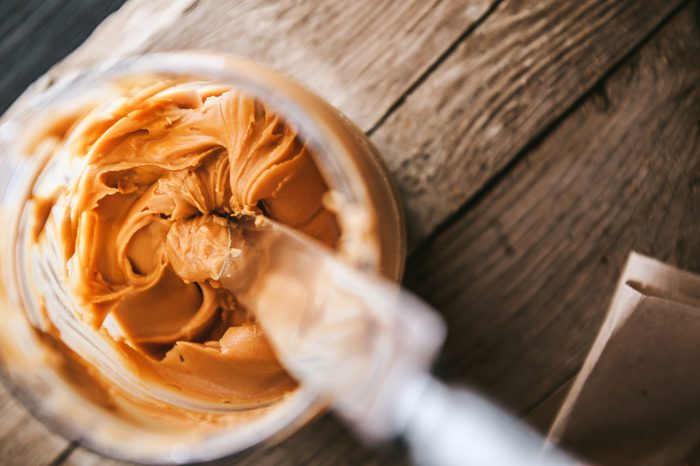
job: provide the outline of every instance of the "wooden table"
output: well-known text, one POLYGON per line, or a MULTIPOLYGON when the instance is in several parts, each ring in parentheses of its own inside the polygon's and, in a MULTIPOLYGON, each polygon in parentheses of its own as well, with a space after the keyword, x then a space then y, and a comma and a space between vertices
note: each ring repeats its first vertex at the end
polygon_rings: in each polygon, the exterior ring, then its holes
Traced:
MULTIPOLYGON (((371 136, 394 175, 409 215, 412 247, 404 283, 443 312, 451 332, 437 371, 449 380, 474 384, 541 428, 546 428, 565 385, 577 372, 601 322, 618 274, 629 251, 634 249, 696 272, 700 271, 700 7, 697 1, 671 0, 353 0, 303 1, 131 0, 99 27, 84 45, 48 73, 43 86, 67 69, 126 54, 179 49, 208 49, 245 55, 293 76, 340 108, 371 136)), ((3 110, 30 81, 76 44, 120 1, 62 1, 4 0, 0 6, 0 55, 5 69, 0 77, 3 110)), ((326 416, 275 448, 246 454, 240 464, 381 464, 408 461, 396 448, 378 452, 361 447, 333 417, 326 416)), ((115 465, 47 431, 3 391, 0 397, 0 459, 3 464, 115 465)))

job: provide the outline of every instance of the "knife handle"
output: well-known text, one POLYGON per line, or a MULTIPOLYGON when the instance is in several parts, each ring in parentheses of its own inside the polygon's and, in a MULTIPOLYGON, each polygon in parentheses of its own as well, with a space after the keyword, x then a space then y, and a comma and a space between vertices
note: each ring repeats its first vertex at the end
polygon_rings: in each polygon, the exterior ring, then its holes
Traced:
POLYGON ((545 440, 524 424, 474 392, 464 389, 452 389, 434 379, 428 383, 405 421, 402 435, 409 447, 416 463, 420 465, 499 466, 528 466, 532 465, 555 466, 581 464, 553 447, 545 448, 545 440))

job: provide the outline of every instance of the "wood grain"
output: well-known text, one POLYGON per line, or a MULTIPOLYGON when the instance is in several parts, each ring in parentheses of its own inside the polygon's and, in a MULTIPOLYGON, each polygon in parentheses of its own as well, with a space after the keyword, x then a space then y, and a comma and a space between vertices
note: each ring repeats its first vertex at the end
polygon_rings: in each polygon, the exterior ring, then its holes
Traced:
POLYGON ((547 435, 553 422, 573 383, 575 377, 572 376, 563 384, 557 388, 541 402, 528 411, 522 419, 533 427, 543 435, 547 435))
POLYGON ((101 31, 78 50, 76 54, 51 73, 52 78, 76 66, 87 66, 105 58, 148 52, 201 49, 236 54, 267 64, 295 78, 341 109, 363 129, 367 129, 377 121, 411 84, 421 76, 445 50, 488 11, 493 0, 407 1, 379 0, 323 0, 312 2, 260 0, 235 1, 207 0, 132 0, 113 16, 101 31))
POLYGON ((411 260, 407 283, 443 311, 449 322, 450 336, 440 370, 454 380, 473 382, 521 413, 576 372, 597 331, 626 256, 633 249, 690 270, 700 271, 700 48, 700 33, 693 5, 689 6, 597 89, 595 93, 499 180, 467 213, 437 235, 411 260))
MULTIPOLYGON (((398 446, 386 446, 382 449, 371 449, 362 445, 331 415, 325 415, 313 424, 296 433, 290 438, 278 445, 245 453, 234 458, 215 461, 215 465, 255 466, 260 465, 364 465, 368 466, 395 465, 410 465, 409 459, 398 446)), ((124 466, 128 464, 104 458, 83 448, 76 448, 60 464, 64 466, 124 466)))
MULTIPOLYGON (((700 180, 689 188, 698 148, 678 134, 697 137, 697 95, 687 86, 697 85, 697 36, 686 12, 671 24, 684 28, 672 33, 670 25, 612 77, 604 90, 578 108, 539 145, 518 160, 517 155, 569 109, 683 2, 679 0, 585 0, 576 2, 504 0, 421 2, 327 0, 314 4, 293 1, 131 0, 65 61, 53 68, 37 87, 46 86, 66 72, 108 58, 149 51, 201 48, 245 55, 290 74, 332 102, 371 133, 399 183, 410 214, 414 242, 429 236, 436 226, 449 221, 410 261, 407 283, 444 311, 453 330, 440 371, 456 380, 473 380, 519 411, 531 406, 575 371, 597 327, 621 260, 632 245, 684 265, 696 265, 700 243, 696 222, 700 180), (458 217, 454 214, 479 191, 481 199, 458 217), (668 221, 652 232, 639 217, 645 216, 654 228, 668 210, 668 221), (664 191, 665 182, 675 187, 671 195, 664 191), (678 242, 671 237, 680 224, 678 242)), ((397 451, 373 452, 359 445, 333 417, 326 416, 279 446, 240 457, 243 464, 376 464, 407 462, 397 451)), ((77 448, 65 459, 66 464, 119 465, 77 448)))
POLYGON ((3 65, 3 71, 0 75, 0 115, 27 86, 45 72, 58 60, 65 56, 86 39, 96 24, 122 4, 124 0, 51 0, 3 0, 0 4, 0 61, 3 65))
POLYGON ((457 210, 534 138, 561 115, 637 44, 657 26, 660 20, 682 2, 677 0, 620 1, 616 0, 554 1, 529 2, 517 0, 505 0, 496 10, 405 102, 372 137, 397 180, 409 215, 410 236, 414 245, 457 210))
POLYGON ((0 464, 37 465, 49 465, 64 449, 69 444, 66 440, 59 436, 50 432, 42 423, 32 417, 30 413, 16 400, 12 396, 5 387, 0 386, 0 464))
POLYGON ((131 0, 67 61, 49 73, 49 82, 72 67, 88 65, 105 58, 149 51, 166 51, 187 48, 236 53, 268 64, 294 77, 329 100, 365 129, 373 129, 373 141, 378 145, 401 190, 409 216, 414 245, 459 208, 528 143, 594 85, 598 80, 683 0, 649 0, 641 1, 589 0, 578 2, 499 0, 472 2, 371 1, 271 2, 250 1, 222 3, 216 0, 178 0, 174 2, 131 0), (450 48, 460 37, 464 39, 454 51, 450 48), (152 25, 148 35, 135 33, 152 25), (480 27, 464 38, 476 22, 480 27))
MULTIPOLYGON (((81 70, 102 62, 134 54, 140 53, 151 38, 162 28, 174 22, 194 4, 197 0, 131 0, 97 26, 84 43, 69 55, 53 66, 43 75, 29 86, 8 111, 10 112, 34 94, 54 85, 57 81, 81 70)), ((71 2, 65 10, 57 10, 62 13, 58 18, 48 19, 53 27, 75 26, 77 30, 82 30, 85 34, 93 29, 94 23, 85 22, 73 26, 70 21, 61 20, 64 15, 70 15, 73 10, 78 10, 84 6, 75 0, 61 0, 71 2)), ((20 27, 30 31, 26 34, 31 37, 33 32, 38 36, 29 42, 42 42, 44 30, 33 30, 35 24, 27 24, 20 27)), ((51 57, 47 56, 46 61, 50 63, 51 57)), ((53 6, 53 1, 45 3, 53 6)), ((121 0, 109 0, 116 3, 121 0)), ((55 50, 49 47, 48 52, 55 50)))

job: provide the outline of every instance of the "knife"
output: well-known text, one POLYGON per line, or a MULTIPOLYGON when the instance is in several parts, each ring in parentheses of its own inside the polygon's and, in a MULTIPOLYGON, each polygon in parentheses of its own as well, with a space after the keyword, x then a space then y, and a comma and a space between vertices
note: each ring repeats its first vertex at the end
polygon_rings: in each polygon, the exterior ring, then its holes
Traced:
POLYGON ((408 291, 374 273, 357 270, 341 260, 329 249, 290 228, 263 217, 229 221, 230 240, 226 251, 218 252, 223 259, 219 273, 212 277, 232 292, 240 303, 252 312, 288 371, 329 403, 334 409, 364 441, 371 444, 400 437, 407 443, 415 463, 429 465, 474 465, 483 466, 570 465, 579 463, 563 452, 545 442, 538 434, 473 390, 449 387, 430 374, 430 368, 444 341, 446 326, 435 310, 408 291))

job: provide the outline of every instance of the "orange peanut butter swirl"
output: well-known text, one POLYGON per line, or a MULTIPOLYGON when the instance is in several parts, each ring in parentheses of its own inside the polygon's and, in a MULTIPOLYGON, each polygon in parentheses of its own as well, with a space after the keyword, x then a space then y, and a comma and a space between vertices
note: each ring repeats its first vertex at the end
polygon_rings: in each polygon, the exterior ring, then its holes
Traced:
POLYGON ((265 105, 229 87, 195 82, 176 83, 160 80, 132 90, 108 109, 93 110, 69 130, 63 145, 81 160, 79 173, 62 194, 53 209, 61 209, 61 240, 70 290, 81 304, 81 321, 112 337, 127 361, 149 377, 199 397, 233 403, 260 402, 276 399, 293 389, 295 384, 282 368, 254 319, 236 303, 235 297, 212 281, 193 281, 187 275, 187 263, 173 268, 165 241, 175 243, 197 270, 222 259, 215 254, 217 242, 225 241, 227 218, 243 215, 265 215, 289 225, 335 248, 340 233, 335 216, 321 203, 328 187, 308 151, 294 130, 265 105), (198 235, 188 235, 192 228, 177 228, 183 222, 198 222, 198 235))

